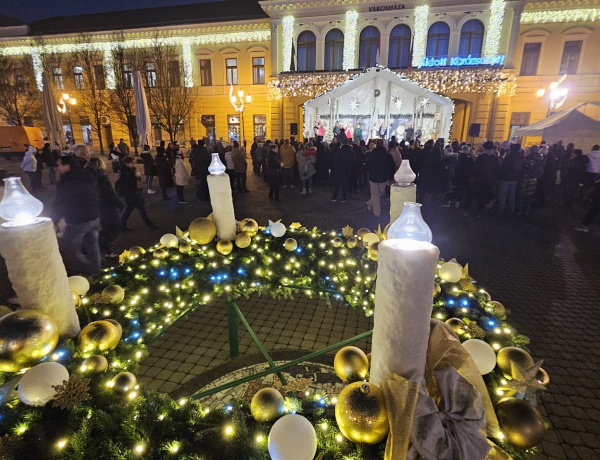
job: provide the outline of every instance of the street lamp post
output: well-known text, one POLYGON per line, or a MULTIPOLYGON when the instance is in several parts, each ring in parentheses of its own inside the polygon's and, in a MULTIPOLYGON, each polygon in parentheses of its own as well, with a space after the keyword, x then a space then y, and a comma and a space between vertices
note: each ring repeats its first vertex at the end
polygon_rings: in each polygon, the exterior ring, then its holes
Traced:
POLYGON ((544 97, 547 93, 548 99, 548 108, 546 117, 549 117, 553 111, 561 107, 564 103, 568 94, 569 89, 565 87, 561 87, 562 83, 566 80, 566 73, 558 81, 550 83, 549 87, 549 91, 543 88, 537 90, 536 94, 538 98, 544 97))
POLYGON ((245 140, 244 113, 245 104, 251 104, 251 96, 249 95, 244 96, 244 90, 238 90, 237 96, 232 93, 234 93, 233 86, 230 86, 230 92, 229 94, 231 103, 233 107, 236 112, 240 113, 241 118, 242 132, 242 139, 239 141, 242 142, 245 140))

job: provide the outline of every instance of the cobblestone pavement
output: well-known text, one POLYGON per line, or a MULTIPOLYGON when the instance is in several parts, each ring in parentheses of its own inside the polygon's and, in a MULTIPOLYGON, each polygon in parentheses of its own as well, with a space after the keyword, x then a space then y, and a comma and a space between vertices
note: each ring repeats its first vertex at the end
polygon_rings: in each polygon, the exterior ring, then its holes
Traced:
MULTIPOLYGON (((503 217, 492 214, 478 218, 471 216, 464 217, 455 209, 423 209, 443 258, 455 258, 461 263, 469 263, 471 275, 509 310, 509 323, 531 339, 530 348, 534 359, 545 359, 544 366, 552 380, 547 392, 541 396, 539 408, 550 425, 537 458, 566 459, 600 459, 600 319, 600 279, 597 261, 600 256, 599 226, 594 226, 587 235, 573 231, 573 227, 582 217, 584 210, 566 211, 556 207, 536 211, 530 218, 503 217)), ((315 350, 362 332, 372 327, 372 322, 334 302, 329 309, 323 301, 313 301, 300 294, 295 300, 281 301, 256 297, 240 300, 239 306, 269 351, 289 349, 315 350)), ((204 371, 229 361, 224 300, 218 300, 177 324, 152 347, 140 370, 141 380, 152 388, 172 392, 204 371)), ((331 187, 317 184, 312 195, 299 195, 300 188, 282 190, 282 204, 268 202, 266 183, 249 173, 248 194, 233 194, 237 218, 253 217, 263 224, 269 219, 280 219, 287 224, 297 220, 307 227, 316 225, 323 229, 339 229, 348 224, 356 229, 388 223, 383 215, 380 221, 368 216, 365 203, 368 190, 365 186, 346 203, 331 202, 331 187)), ((173 232, 175 225, 185 228, 193 218, 210 214, 210 207, 193 199, 192 185, 186 188, 187 205, 162 201, 159 194, 148 196, 147 209, 152 218, 162 229, 150 233, 135 212, 128 225, 135 230, 124 234, 117 241, 118 251, 137 244, 152 245, 164 232, 173 232)), ((12 295, 4 267, 0 267, 0 300, 12 295)), ((240 330, 240 354, 256 353, 249 336, 240 330)), ((1 167, 18 172, 18 162, 2 162, 1 167)), ((49 203, 54 190, 50 187, 42 193, 43 202, 49 203)), ((357 344, 368 351, 370 343, 357 344)))

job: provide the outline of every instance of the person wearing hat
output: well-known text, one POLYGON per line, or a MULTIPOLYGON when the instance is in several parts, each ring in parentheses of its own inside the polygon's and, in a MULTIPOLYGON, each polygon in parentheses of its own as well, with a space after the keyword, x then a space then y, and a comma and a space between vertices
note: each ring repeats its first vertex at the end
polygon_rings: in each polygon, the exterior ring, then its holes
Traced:
POLYGON ((510 145, 508 152, 504 158, 500 167, 500 181, 498 189, 498 209, 500 213, 504 212, 506 206, 510 214, 513 214, 515 209, 516 191, 518 181, 523 167, 524 157, 520 144, 515 144, 510 145))
POLYGON ((477 216, 480 216, 485 207, 489 205, 490 201, 495 196, 495 188, 499 178, 499 174, 500 166, 498 157, 494 155, 494 142, 487 140, 483 145, 483 150, 475 162, 473 169, 473 181, 468 191, 467 196, 465 201, 464 214, 467 215, 472 200, 476 198, 478 202, 477 209, 477 216))

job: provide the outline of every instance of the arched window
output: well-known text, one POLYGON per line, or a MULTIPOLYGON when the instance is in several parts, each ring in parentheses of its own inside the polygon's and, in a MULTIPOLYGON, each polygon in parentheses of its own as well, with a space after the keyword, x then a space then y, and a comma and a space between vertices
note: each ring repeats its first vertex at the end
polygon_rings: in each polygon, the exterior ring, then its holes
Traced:
POLYGON ((316 37, 314 33, 310 31, 304 31, 298 36, 297 43, 297 71, 314 71, 316 67, 316 37))
POLYGON ((409 59, 411 39, 411 30, 407 25, 400 24, 393 28, 390 35, 390 42, 388 63, 388 67, 393 68, 407 68, 409 65, 409 59))
POLYGON ((343 32, 338 29, 332 29, 326 34, 325 41, 325 61, 324 70, 328 71, 335 70, 342 70, 343 60, 344 36, 343 32))
POLYGON ((448 25, 444 22, 439 21, 435 23, 429 28, 426 53, 427 57, 442 58, 447 57, 448 53, 450 30, 448 25))
POLYGON ((378 29, 373 26, 368 26, 362 30, 360 35, 359 58, 359 68, 366 68, 374 66, 377 62, 377 55, 380 39, 380 34, 378 29))
POLYGON ((484 27, 483 23, 478 20, 474 19, 466 22, 463 26, 461 30, 459 49, 459 56, 467 56, 469 55, 479 57, 481 56, 483 43, 484 27))

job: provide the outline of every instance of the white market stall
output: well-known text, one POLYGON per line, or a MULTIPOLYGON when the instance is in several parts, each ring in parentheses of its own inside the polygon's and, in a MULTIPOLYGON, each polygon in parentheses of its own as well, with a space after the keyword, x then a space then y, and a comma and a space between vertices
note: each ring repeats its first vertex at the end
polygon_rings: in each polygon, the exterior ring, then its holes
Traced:
POLYGON ((398 140, 407 140, 414 139, 420 130, 422 140, 442 138, 448 139, 454 108, 454 102, 448 98, 425 88, 381 66, 377 66, 369 69, 350 80, 304 103, 304 120, 303 133, 305 138, 310 138, 321 132, 327 141, 333 137, 333 130, 336 123, 356 140, 380 137, 388 139, 394 134, 398 140))
POLYGON ((530 125, 519 128, 515 130, 515 136, 522 137, 539 136, 549 144, 552 144, 562 140, 565 145, 571 142, 575 144, 576 148, 579 148, 586 152, 590 150, 594 144, 600 144, 600 121, 598 121, 600 110, 600 103, 596 103, 588 102, 579 104, 571 109, 559 111, 544 119, 530 125))

